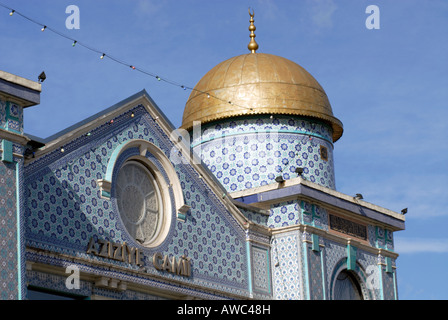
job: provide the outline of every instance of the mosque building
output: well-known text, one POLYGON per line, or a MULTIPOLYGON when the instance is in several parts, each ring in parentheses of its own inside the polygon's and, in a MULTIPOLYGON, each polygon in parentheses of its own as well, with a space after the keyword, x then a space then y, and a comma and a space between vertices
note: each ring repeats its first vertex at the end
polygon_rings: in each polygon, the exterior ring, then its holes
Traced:
POLYGON ((186 103, 181 128, 175 128, 145 90, 44 140, 23 132, 23 110, 40 104, 41 84, 1 71, 0 78, 0 300, 41 299, 81 299, 158 300, 162 299, 313 300, 351 299, 382 300, 398 299, 396 262, 398 255, 394 250, 394 232, 405 229, 404 215, 364 201, 361 195, 346 195, 336 190, 333 149, 343 133, 343 124, 335 116, 325 91, 311 74, 294 62, 279 56, 257 52, 253 14, 250 14, 250 35, 249 52, 219 63, 200 79, 186 103))

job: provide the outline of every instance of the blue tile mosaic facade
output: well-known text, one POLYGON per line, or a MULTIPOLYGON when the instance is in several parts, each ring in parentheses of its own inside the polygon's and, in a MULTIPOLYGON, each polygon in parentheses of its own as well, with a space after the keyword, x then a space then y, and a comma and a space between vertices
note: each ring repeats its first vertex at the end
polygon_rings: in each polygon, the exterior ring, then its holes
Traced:
MULTIPOLYGON (((340 271, 349 269, 360 283, 363 297, 367 299, 397 299, 397 287, 393 241, 393 231, 378 225, 367 224, 367 239, 353 241, 350 245, 356 249, 350 253, 345 239, 334 234, 329 225, 331 210, 315 201, 299 196, 285 200, 272 201, 262 209, 243 205, 232 207, 225 200, 229 193, 271 184, 280 173, 284 179, 296 178, 295 168, 304 168, 303 176, 307 181, 335 190, 332 133, 327 125, 298 117, 277 116, 273 117, 250 116, 202 126, 198 136, 192 136, 191 146, 201 157, 203 163, 223 186, 212 188, 200 174, 197 168, 176 152, 184 161, 170 162, 179 181, 183 200, 189 209, 178 218, 172 181, 164 163, 149 150, 144 155, 138 147, 130 147, 114 158, 114 152, 129 141, 143 140, 152 144, 170 160, 175 145, 164 128, 148 111, 148 107, 138 104, 116 114, 112 121, 97 121, 89 132, 65 139, 62 145, 39 157, 25 160, 20 156, 25 148, 19 144, 13 143, 13 162, 0 161, 0 286, 1 300, 26 298, 26 286, 85 297, 98 296, 116 299, 156 300, 167 298, 160 294, 136 291, 135 286, 144 286, 160 292, 169 292, 183 298, 190 297, 205 299, 334 299, 334 282, 340 271), (128 234, 121 219, 117 204, 115 181, 121 168, 130 158, 142 157, 161 173, 161 184, 167 187, 166 195, 171 204, 169 231, 163 241, 153 247, 144 247, 128 234), (86 253, 90 239, 109 241, 139 248, 143 255, 143 266, 86 253), (122 290, 83 279, 75 292, 65 286, 65 276, 35 269, 34 265, 62 268, 73 265, 97 280, 102 277, 130 287, 122 290), (191 259, 191 278, 155 269, 152 258, 156 251, 173 258, 184 256, 191 259), (110 192, 106 197, 99 183, 107 176, 111 162, 113 166, 110 192), (355 263, 349 264, 350 254, 354 255, 355 263)), ((5 101, 0 101, 0 128, 16 133, 23 133, 23 109, 5 101)))
POLYGON ((0 299, 5 300, 18 299, 20 295, 20 264, 17 247, 18 231, 17 225, 19 222, 17 218, 16 173, 16 165, 7 163, 0 162, 0 237, 1 241, 0 246, 0 299))
MULTIPOLYGON (((347 269, 347 245, 304 231, 299 226, 308 226, 329 232, 328 213, 326 209, 303 200, 296 200, 277 203, 271 206, 271 214, 267 222, 270 228, 297 227, 299 231, 288 231, 283 234, 279 233, 273 237, 271 252, 272 258, 274 297, 278 299, 286 299, 290 300, 299 299, 334 299, 333 286, 335 282, 335 278, 341 270, 347 269), (317 241, 317 245, 313 246, 313 241, 317 241)), ((386 271, 386 258, 377 254, 360 249, 356 253, 356 269, 352 271, 359 281, 364 299, 396 299, 396 280, 395 270, 386 271), (365 284, 370 281, 370 288, 365 284)), ((392 250, 392 232, 377 226, 368 226, 368 242, 374 248, 385 249, 388 243, 388 250, 392 250)), ((395 267, 395 259, 391 259, 391 267, 395 267)))
POLYGON ((281 235, 275 238, 272 243, 271 254, 272 252, 273 280, 274 298, 278 300, 301 300, 306 298, 303 293, 304 277, 302 277, 303 263, 300 234, 296 232, 290 232, 281 235))
MULTIPOLYGON (((23 210, 23 160, 19 155, 23 153, 23 148, 20 144, 0 138, 1 157, 0 166, 0 299, 21 299, 25 294, 24 277, 25 270, 24 257, 23 224, 22 214, 23 210)), ((0 129, 17 134, 23 134, 23 108, 19 105, 7 100, 0 99, 0 129)))
MULTIPOLYGON (((90 237, 99 238, 109 241, 130 243, 136 246, 140 245, 131 239, 121 224, 113 196, 110 200, 102 198, 97 181, 104 178, 108 162, 114 149, 126 140, 137 139, 144 139, 153 143, 168 156, 173 145, 141 106, 133 110, 134 118, 129 116, 131 111, 114 120, 113 125, 108 124, 91 131, 89 135, 80 138, 64 146, 64 154, 58 150, 26 166, 25 195, 26 240, 28 246, 91 259, 84 253, 90 237)), ((191 208, 187 213, 185 221, 177 221, 173 211, 172 228, 165 241, 157 248, 150 250, 142 247, 145 257, 145 265, 152 265, 150 257, 156 250, 175 256, 185 255, 192 259, 192 279, 177 277, 179 282, 183 282, 204 285, 235 294, 246 295, 248 291, 248 274, 244 231, 229 214, 210 189, 190 166, 181 163, 175 166, 185 197, 185 201, 191 208)), ((139 150, 130 151, 117 161, 117 168, 127 158, 139 150)), ((147 272, 162 273, 149 267, 147 272)), ((125 263, 106 261, 119 265, 125 263)), ((156 161, 148 155, 151 161, 156 161)), ((98 261, 103 258, 95 257, 98 261)))
POLYGON ((12 102, 6 100, 0 99, 0 128, 17 133, 23 134, 23 108, 20 106, 12 102))
POLYGON ((191 146, 197 155, 201 158, 211 171, 229 192, 244 190, 274 183, 277 176, 282 175, 284 179, 297 177, 296 168, 303 168, 302 177, 308 180, 335 190, 334 164, 333 157, 332 130, 328 125, 297 117, 276 116, 271 118, 267 116, 263 117, 248 117, 231 120, 224 120, 219 123, 205 124, 191 133, 191 146))

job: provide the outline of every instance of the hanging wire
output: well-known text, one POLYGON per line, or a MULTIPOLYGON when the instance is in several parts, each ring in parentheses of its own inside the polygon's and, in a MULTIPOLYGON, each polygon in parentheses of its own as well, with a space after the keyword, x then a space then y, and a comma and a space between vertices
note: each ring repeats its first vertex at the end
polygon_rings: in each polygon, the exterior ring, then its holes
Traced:
POLYGON ((231 101, 225 100, 214 95, 209 92, 202 91, 192 87, 183 85, 177 82, 164 77, 160 77, 160 76, 152 72, 148 71, 122 60, 115 57, 101 50, 99 50, 88 45, 64 34, 57 30, 50 27, 27 16, 16 10, 11 8, 0 2, 0 6, 10 11, 10 16, 16 14, 33 23, 42 27, 41 31, 47 30, 52 32, 59 36, 71 41, 73 46, 81 46, 93 52, 97 53, 101 55, 101 59, 107 58, 117 63, 130 68, 144 74, 154 78, 159 81, 162 81, 171 85, 179 87, 185 90, 195 91, 199 93, 207 95, 208 98, 212 97, 213 98, 240 108, 248 109, 253 112, 253 108, 240 105, 236 104, 231 101))

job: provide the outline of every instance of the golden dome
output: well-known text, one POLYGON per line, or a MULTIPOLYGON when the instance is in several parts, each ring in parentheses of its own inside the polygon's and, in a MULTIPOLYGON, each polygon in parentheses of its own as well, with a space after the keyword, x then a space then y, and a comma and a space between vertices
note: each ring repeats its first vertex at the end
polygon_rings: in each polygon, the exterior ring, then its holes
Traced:
POLYGON ((331 125, 333 129, 333 142, 342 137, 343 129, 342 123, 334 117, 330 103, 325 92, 318 82, 303 68, 297 64, 285 58, 265 53, 250 53, 231 58, 219 64, 209 71, 197 84, 190 95, 185 108, 181 127, 188 130, 192 128, 194 120, 205 123, 221 119, 253 114, 288 115, 295 115, 311 117, 323 120, 331 125))

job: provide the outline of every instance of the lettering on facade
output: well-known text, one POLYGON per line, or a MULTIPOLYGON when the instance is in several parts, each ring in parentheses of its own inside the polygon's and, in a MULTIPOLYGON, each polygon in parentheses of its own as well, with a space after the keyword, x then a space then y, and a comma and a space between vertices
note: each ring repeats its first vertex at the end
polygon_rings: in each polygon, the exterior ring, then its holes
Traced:
POLYGON ((115 260, 125 262, 139 266, 144 266, 142 253, 140 249, 128 246, 126 243, 121 244, 103 240, 99 239, 95 242, 94 238, 91 238, 87 250, 87 254, 92 254, 97 256, 115 260))
MULTIPOLYGON (((86 253, 101 257, 123 262, 142 267, 145 266, 142 251, 138 248, 132 247, 124 243, 116 243, 99 239, 96 241, 91 237, 86 253)), ((168 255, 163 255, 158 252, 153 255, 153 265, 157 270, 169 272, 177 275, 189 277, 191 276, 191 259, 183 255, 179 258, 171 257, 168 255)))
POLYGON ((331 229, 363 240, 367 240, 367 228, 366 226, 331 214, 329 215, 330 227, 331 229))
POLYGON ((171 258, 167 255, 164 256, 160 253, 155 253, 153 257, 153 264, 156 269, 161 271, 165 271, 179 275, 190 277, 191 275, 191 267, 190 258, 183 256, 177 259, 174 257, 171 258))

